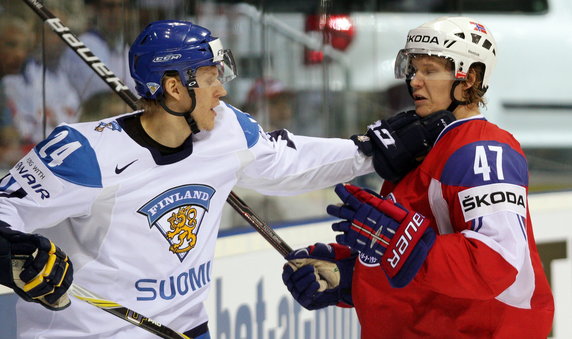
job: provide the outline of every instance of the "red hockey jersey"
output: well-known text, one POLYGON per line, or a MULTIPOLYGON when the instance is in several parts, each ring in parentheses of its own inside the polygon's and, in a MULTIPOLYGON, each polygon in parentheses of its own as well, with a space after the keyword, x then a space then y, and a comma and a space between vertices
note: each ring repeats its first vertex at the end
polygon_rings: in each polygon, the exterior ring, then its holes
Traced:
POLYGON ((382 195, 389 195, 407 208, 422 213, 431 220, 431 224, 438 236, 424 264, 412 282, 404 288, 392 288, 377 262, 363 255, 357 260, 352 289, 354 303, 362 328, 362 339, 393 338, 546 338, 551 329, 554 309, 553 298, 536 247, 527 203, 528 183, 527 162, 518 142, 507 132, 488 122, 481 115, 455 122, 446 128, 421 165, 402 179, 396 186, 386 182, 382 188, 382 195))

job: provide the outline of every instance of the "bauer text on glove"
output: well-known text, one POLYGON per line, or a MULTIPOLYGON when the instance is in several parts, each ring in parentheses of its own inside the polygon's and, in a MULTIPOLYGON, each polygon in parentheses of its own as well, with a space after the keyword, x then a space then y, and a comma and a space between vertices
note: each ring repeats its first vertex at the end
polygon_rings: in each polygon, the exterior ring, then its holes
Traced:
POLYGON ((383 198, 376 194, 348 184, 338 184, 334 190, 343 202, 343 206, 329 205, 327 209, 327 213, 345 220, 332 224, 332 229, 343 233, 336 236, 336 241, 377 260, 393 287, 402 287, 408 284, 414 277, 424 262, 435 239, 435 233, 429 225, 430 221, 420 214, 406 209, 388 199, 383 198))

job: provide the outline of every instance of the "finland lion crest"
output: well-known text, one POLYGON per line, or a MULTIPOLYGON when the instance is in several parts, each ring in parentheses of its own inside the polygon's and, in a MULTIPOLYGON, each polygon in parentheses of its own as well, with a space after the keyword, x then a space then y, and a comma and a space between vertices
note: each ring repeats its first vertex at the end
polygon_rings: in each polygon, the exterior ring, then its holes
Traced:
POLYGON ((167 190, 154 198, 139 209, 138 213, 145 215, 151 228, 155 226, 169 243, 169 251, 177 255, 181 262, 196 245, 198 232, 202 221, 209 208, 210 201, 215 191, 212 187, 204 185, 184 185, 167 190))

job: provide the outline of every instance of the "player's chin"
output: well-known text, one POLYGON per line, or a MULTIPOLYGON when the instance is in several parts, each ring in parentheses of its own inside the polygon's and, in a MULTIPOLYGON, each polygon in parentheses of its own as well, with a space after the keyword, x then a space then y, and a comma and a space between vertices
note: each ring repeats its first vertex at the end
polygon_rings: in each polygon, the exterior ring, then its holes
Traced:
POLYGON ((215 128, 215 123, 214 119, 211 120, 198 122, 198 126, 201 131, 209 131, 215 128))
POLYGON ((422 105, 424 104, 419 105, 418 106, 416 102, 415 109, 416 114, 420 116, 420 117, 424 117, 432 113, 431 110, 431 108, 427 105, 422 105))

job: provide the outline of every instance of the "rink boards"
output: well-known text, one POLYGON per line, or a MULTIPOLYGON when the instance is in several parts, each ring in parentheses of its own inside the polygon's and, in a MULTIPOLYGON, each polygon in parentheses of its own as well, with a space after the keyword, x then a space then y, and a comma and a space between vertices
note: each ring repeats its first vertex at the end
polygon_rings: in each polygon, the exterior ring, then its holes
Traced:
MULTIPOLYGON (((331 307, 314 313, 301 308, 290 296, 281 280, 283 258, 254 231, 219 237, 212 271, 208 278, 212 284, 207 306, 210 317, 209 326, 213 338, 236 339, 242 338, 263 339, 358 338, 359 326, 353 310, 331 307)), ((549 274, 555 298, 556 309, 553 338, 572 338, 572 288, 572 192, 533 194, 529 199, 535 234, 543 262, 549 274)), ((331 219, 320 222, 276 228, 277 233, 295 249, 318 241, 325 242, 334 242, 334 233, 330 230, 331 219)), ((0 339, 15 337, 14 304, 16 296, 9 290, 0 286, 0 339)), ((139 310, 143 315, 145 310, 139 310)))

